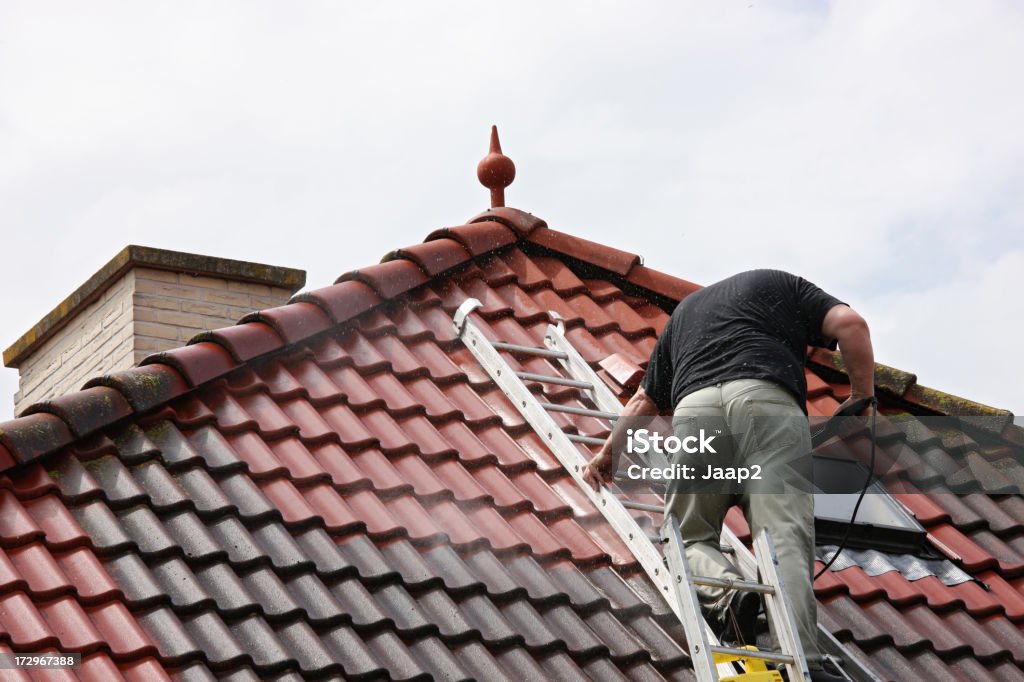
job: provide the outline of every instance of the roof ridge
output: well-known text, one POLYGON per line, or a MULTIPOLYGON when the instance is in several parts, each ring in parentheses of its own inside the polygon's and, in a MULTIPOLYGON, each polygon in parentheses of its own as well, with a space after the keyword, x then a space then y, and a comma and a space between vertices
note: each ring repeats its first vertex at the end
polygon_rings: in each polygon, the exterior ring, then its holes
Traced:
MULTIPOLYGON (((875 388, 882 390, 911 407, 920 408, 939 415, 983 418, 973 425, 1001 434, 1013 425, 1013 413, 1008 410, 997 408, 939 390, 924 386, 918 383, 916 374, 875 362, 874 377, 875 388)), ((826 372, 849 378, 841 355, 837 352, 817 347, 808 357, 809 364, 826 372)))
MULTIPOLYGON (((644 266, 641 256, 549 228, 545 220, 515 208, 495 207, 472 217, 467 224, 432 231, 422 243, 388 252, 379 263, 342 274, 332 285, 295 295, 287 304, 245 315, 233 326, 196 334, 185 346, 148 356, 136 367, 91 378, 80 390, 31 405, 18 418, 0 424, 0 472, 37 459, 126 418, 158 407, 251 361, 317 335, 357 317, 383 303, 492 252, 525 243, 607 273, 642 290, 677 302, 701 286, 644 266)), ((879 384, 910 403, 941 412, 942 406, 982 408, 972 414, 1013 418, 1011 413, 917 385, 915 375, 888 368, 894 380, 879 384)), ((846 374, 837 356, 816 352, 811 358, 820 368, 846 374)))

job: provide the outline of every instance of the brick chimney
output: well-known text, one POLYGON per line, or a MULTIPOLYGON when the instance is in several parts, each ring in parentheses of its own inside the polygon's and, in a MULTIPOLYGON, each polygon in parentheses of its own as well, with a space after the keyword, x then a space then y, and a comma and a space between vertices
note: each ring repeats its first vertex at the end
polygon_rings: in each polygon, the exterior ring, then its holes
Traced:
POLYGON ((127 369, 154 352, 182 346, 197 333, 232 325, 248 312, 284 304, 305 282, 305 271, 288 268, 129 245, 3 352, 4 365, 19 369, 19 389, 15 395, 15 415, 34 403, 78 390, 88 379, 112 371, 127 369))

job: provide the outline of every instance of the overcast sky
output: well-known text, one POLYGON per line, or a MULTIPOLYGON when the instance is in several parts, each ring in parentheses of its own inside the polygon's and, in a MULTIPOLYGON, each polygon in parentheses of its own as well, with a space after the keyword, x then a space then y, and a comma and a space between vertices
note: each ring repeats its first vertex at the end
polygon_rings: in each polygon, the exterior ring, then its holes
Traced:
MULTIPOLYGON (((750 267, 778 267, 802 274, 863 312, 871 324, 878 361, 914 372, 925 385, 1024 414, 1024 372, 1019 357, 1024 328, 1024 92, 1024 5, 1011 2, 778 2, 711 0, 705 2, 453 3, 0 3, 0 312, 0 344, 5 348, 128 243, 304 268, 314 289, 444 225, 458 225, 488 206, 488 193, 474 177, 493 122, 518 170, 506 202, 544 217, 552 227, 643 255, 648 265, 703 284, 750 267)), ((0 369, 0 419, 10 418, 17 373, 0 369)))

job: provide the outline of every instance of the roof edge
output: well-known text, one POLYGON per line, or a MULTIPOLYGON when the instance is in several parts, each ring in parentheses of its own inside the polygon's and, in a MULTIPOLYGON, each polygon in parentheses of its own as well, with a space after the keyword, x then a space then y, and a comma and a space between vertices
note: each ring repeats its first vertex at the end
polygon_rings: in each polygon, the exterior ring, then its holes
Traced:
POLYGON ((95 301, 125 273, 135 267, 142 267, 216 277, 238 281, 264 284, 296 291, 305 285, 306 274, 303 270, 129 244, 118 253, 6 349, 3 353, 4 366, 17 368, 24 359, 71 321, 83 307, 95 301))

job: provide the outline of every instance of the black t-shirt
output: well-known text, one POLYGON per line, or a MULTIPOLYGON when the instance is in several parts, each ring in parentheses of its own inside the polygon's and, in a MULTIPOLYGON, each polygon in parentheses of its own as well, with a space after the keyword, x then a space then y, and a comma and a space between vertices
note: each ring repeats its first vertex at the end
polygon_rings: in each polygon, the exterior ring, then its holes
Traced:
POLYGON ((837 342, 822 337, 822 322, 828 310, 842 302, 800 277, 779 270, 754 270, 735 275, 691 294, 679 303, 662 332, 651 355, 643 385, 646 393, 663 412, 669 411, 685 396, 704 387, 735 379, 769 379, 790 390, 806 413, 806 382, 804 372, 807 346, 824 346, 834 350, 837 342))

